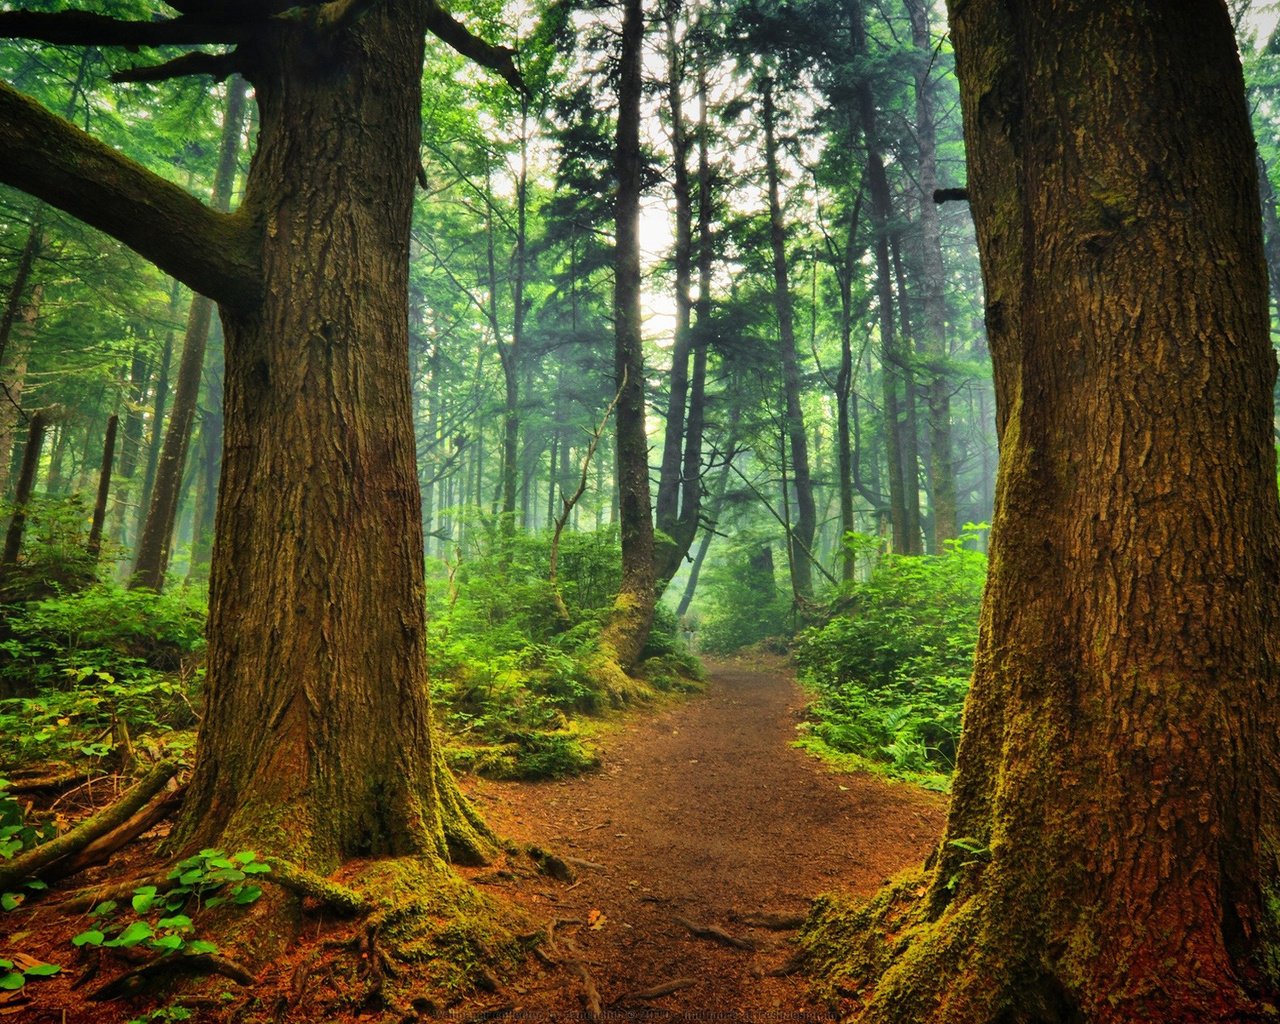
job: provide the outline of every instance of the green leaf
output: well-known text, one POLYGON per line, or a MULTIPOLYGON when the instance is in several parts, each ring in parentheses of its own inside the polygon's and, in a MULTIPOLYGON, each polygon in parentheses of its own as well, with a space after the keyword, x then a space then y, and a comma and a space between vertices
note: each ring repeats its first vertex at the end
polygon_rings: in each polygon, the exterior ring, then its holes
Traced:
POLYGON ((191 955, 206 954, 217 953, 218 947, 216 943, 206 940, 197 939, 187 943, 186 948, 186 952, 191 955))
POLYGON ((149 893, 140 892, 132 898, 131 903, 133 910, 139 914, 144 914, 150 911, 155 901, 155 892, 149 893))
POLYGON ((184 940, 181 935, 174 934, 170 934, 154 939, 151 943, 152 948, 160 950, 163 952, 172 952, 181 948, 184 944, 184 940))
POLYGON ((252 851, 240 851, 232 856, 231 860, 244 864, 249 864, 257 860, 256 852, 252 851))
POLYGON ((192 919, 186 915, 175 915, 161 918, 157 923, 157 927, 163 928, 180 929, 189 929, 193 927, 192 919))
POLYGON ((32 891, 43 891, 48 889, 48 885, 44 881, 37 879, 30 879, 24 883, 24 887, 32 891))
POLYGON ((61 966, 47 963, 41 963, 26 969, 25 973, 27 977, 49 977, 58 973, 62 970, 61 966))
POLYGON ((118 907, 118 902, 113 900, 109 900, 97 905, 91 912, 90 916, 95 917, 100 917, 111 913, 118 907))
POLYGON ((187 886, 195 885, 204 880, 207 875, 202 867, 188 870, 183 873, 178 877, 182 885, 187 886))
POLYGON ((208 909, 212 909, 227 902, 227 898, 224 896, 217 896, 205 901, 204 906, 208 909))
POLYGON ((242 886, 233 895, 233 901, 238 905, 247 905, 257 900, 262 894, 262 888, 255 886, 242 886))
POLYGON ((0 909, 6 911, 10 911, 14 910, 21 905, 22 899, 20 895, 8 892, 0 894, 0 909))
POLYGON ((97 929, 90 929, 80 933, 72 938, 72 944, 77 947, 81 947, 86 945, 95 946, 101 946, 105 938, 105 933, 97 929))
POLYGON ((21 973, 12 971, 0 977, 0 990, 8 990, 12 991, 21 988, 25 983, 25 976, 21 973))
POLYGON ((153 936, 155 931, 147 921, 135 921, 128 925, 116 938, 102 943, 106 947, 132 947, 153 936))
POLYGON ((242 868, 243 873, 247 875, 268 873, 272 870, 269 864, 261 862, 253 862, 251 863, 246 863, 242 868))

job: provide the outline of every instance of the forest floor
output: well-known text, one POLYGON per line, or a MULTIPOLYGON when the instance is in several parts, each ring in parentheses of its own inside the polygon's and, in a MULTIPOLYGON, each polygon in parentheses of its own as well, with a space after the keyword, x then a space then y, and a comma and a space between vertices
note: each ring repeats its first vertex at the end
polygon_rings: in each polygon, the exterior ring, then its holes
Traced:
MULTIPOLYGON (((544 919, 554 919, 553 944, 560 957, 576 957, 587 969, 608 1019, 769 1022, 831 1019, 808 998, 804 978, 784 973, 795 951, 793 929, 752 925, 766 914, 775 926, 804 916, 814 895, 831 890, 870 894, 896 872, 923 861, 942 829, 946 797, 865 774, 833 774, 821 762, 791 746, 806 700, 782 660, 746 657, 709 663, 706 695, 650 715, 635 715, 603 745, 601 772, 548 784, 468 780, 467 787, 487 820, 503 835, 600 867, 574 866, 577 880, 569 886, 541 877, 474 876, 544 919), (655 999, 635 995, 676 982, 679 990, 655 999), (690 926, 722 931, 720 938, 692 934, 690 926), (751 944, 754 950, 726 944, 724 936, 751 944)), ((501 992, 454 1008, 461 1019, 504 1008, 526 1020, 563 1020, 582 1013, 585 983, 574 969, 533 965, 501 992)))
MULTIPOLYGON (((830 1014, 810 998, 804 977, 787 972, 797 927, 814 895, 833 890, 869 894, 899 870, 923 861, 943 827, 945 796, 864 774, 838 774, 792 745, 807 700, 781 657, 747 656, 709 664, 705 695, 624 716, 603 734, 600 771, 572 779, 545 783, 501 782, 465 776, 463 786, 499 836, 552 853, 573 870, 572 881, 537 873, 524 853, 462 873, 483 890, 522 907, 533 928, 551 921, 550 938, 509 977, 491 978, 490 989, 419 1015, 371 1007, 334 990, 340 1010, 308 969, 318 956, 345 956, 355 926, 335 921, 309 935, 244 988, 212 1000, 181 999, 186 1006, 203 1005, 189 1020, 242 1020, 345 1024, 425 1020, 442 1011, 454 1022, 589 1020, 587 992, 594 987, 603 1021, 827 1021, 830 1014), (298 991, 320 987, 317 1001, 299 1001, 298 991)), ((0 919, 0 945, 66 969, 16 992, 0 992, 0 1024, 116 1024, 136 1017, 158 1022, 183 1020, 155 992, 103 1004, 91 994, 102 959, 88 949, 72 955, 71 936, 89 926, 84 914, 66 914, 55 897, 0 919)), ((141 842, 78 880, 111 885, 154 867, 154 842, 141 842)))

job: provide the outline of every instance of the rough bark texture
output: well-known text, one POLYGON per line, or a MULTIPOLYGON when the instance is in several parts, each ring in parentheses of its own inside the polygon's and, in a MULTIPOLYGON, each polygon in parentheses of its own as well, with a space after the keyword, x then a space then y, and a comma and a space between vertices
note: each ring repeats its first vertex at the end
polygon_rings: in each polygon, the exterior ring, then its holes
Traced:
POLYGON ((619 386, 616 414, 616 450, 623 579, 609 622, 602 634, 602 647, 624 668, 630 668, 638 659, 651 629, 655 602, 654 541, 649 483, 640 305, 639 212, 642 160, 639 137, 641 90, 641 50, 644 27, 641 0, 626 0, 622 33, 615 174, 617 178, 615 296, 615 370, 619 386))
MULTIPOLYGON (((870 1022, 1159 1022, 1272 1021, 1280 962, 1276 948, 1280 778, 1276 647, 1280 525, 1270 411, 1275 366, 1267 335, 1267 292, 1253 155, 1238 59, 1225 5, 1214 1, 1154 4, 955 0, 951 10, 970 160, 969 188, 982 257, 1002 442, 990 574, 948 825, 932 873, 901 883, 859 914, 838 950, 812 931, 812 946, 869 985, 859 1020, 870 1022)), ((832 903, 822 915, 833 935, 842 916, 832 903)))
POLYGON ((262 221, 261 303, 249 309, 222 308, 226 339, 225 440, 210 591, 207 703, 189 795, 174 838, 181 847, 246 841, 324 872, 351 856, 386 854, 444 855, 447 833, 457 853, 481 847, 474 819, 460 801, 432 740, 424 657, 422 535, 408 371, 407 284, 411 200, 417 159, 423 24, 418 4, 391 1, 374 8, 345 32, 321 37, 307 23, 273 25, 252 48, 261 130, 241 216, 262 221))

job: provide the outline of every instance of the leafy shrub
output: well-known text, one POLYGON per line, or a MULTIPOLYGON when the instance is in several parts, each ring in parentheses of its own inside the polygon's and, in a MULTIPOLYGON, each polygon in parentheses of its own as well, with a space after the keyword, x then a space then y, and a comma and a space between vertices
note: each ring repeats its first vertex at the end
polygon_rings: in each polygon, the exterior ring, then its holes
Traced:
POLYGON ((203 643, 205 611, 202 592, 181 590, 164 596, 103 583, 76 593, 4 608, 7 638, 0 642, 0 691, 30 695, 0 699, 0 756, 11 761, 68 757, 100 757, 110 752, 115 741, 149 732, 185 729, 194 725, 203 643))
MULTIPOLYGON (((17 564, 7 572, 0 588, 0 601, 32 600, 82 588, 93 582, 98 572, 98 562, 86 552, 90 514, 80 494, 58 497, 34 496, 27 506, 22 548, 17 564)), ((12 501, 0 502, 0 530, 7 529, 16 507, 12 501)))
POLYGON ((811 708, 810 736, 829 749, 855 755, 897 776, 934 776, 933 785, 953 767, 962 709, 972 665, 986 564, 984 555, 963 545, 973 538, 973 529, 940 556, 912 557, 889 555, 880 560, 866 580, 847 586, 835 615, 824 624, 804 631, 797 640, 796 657, 803 678, 819 696, 811 708))
POLYGON ((203 652, 207 599, 200 589, 177 588, 172 593, 158 594, 145 590, 127 590, 115 583, 102 583, 81 591, 4 608, 5 641, 0 642, 0 681, 12 691, 68 685, 82 679, 85 672, 106 672, 117 679, 129 678, 142 669, 171 673, 193 664, 203 652))

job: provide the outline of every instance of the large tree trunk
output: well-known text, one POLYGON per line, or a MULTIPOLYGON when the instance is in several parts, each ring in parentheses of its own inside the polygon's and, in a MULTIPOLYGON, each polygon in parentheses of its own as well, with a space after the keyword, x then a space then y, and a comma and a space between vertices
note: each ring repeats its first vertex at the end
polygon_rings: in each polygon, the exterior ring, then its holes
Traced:
POLYGON ((306 24, 273 23, 254 50, 261 130, 242 215, 264 219, 261 302, 222 308, 226 337, 225 442, 210 593, 207 705, 190 788, 175 838, 180 847, 251 844, 325 872, 347 857, 383 854, 445 855, 447 836, 458 853, 476 851, 478 838, 442 764, 432 736, 425 665, 422 536, 408 367, 408 244, 418 143, 423 7, 398 1, 375 6, 348 30, 322 39, 306 24))
POLYGON ((1277 684, 1280 525, 1270 411, 1276 364, 1268 342, 1267 291, 1252 143, 1232 29, 1223 3, 1123 4, 971 0, 951 8, 970 161, 969 189, 982 258, 1002 442, 990 574, 948 825, 931 873, 880 898, 861 918, 879 926, 854 938, 871 990, 859 1019, 870 1022, 1055 1022, 1195 1024, 1273 1020, 1277 989, 1280 781, 1280 695, 1277 684))
POLYGON ((762 83, 762 109, 770 217, 770 230, 774 287, 774 304, 778 322, 786 421, 794 481, 796 517, 788 536, 789 561, 794 598, 801 600, 812 595, 811 555, 816 527, 816 507, 811 479, 807 436, 800 399, 801 385, 785 246, 786 234, 781 205, 772 80, 766 76, 762 83))
POLYGON ((615 292, 615 371, 619 389, 615 416, 618 499, 622 554, 622 581, 609 622, 602 634, 601 645, 624 668, 631 668, 640 657, 652 625, 656 596, 654 568, 654 542, 649 480, 640 302, 639 213, 642 161, 640 145, 641 62, 644 27, 641 0, 625 0, 619 75, 619 106, 615 167, 617 182, 615 292))

